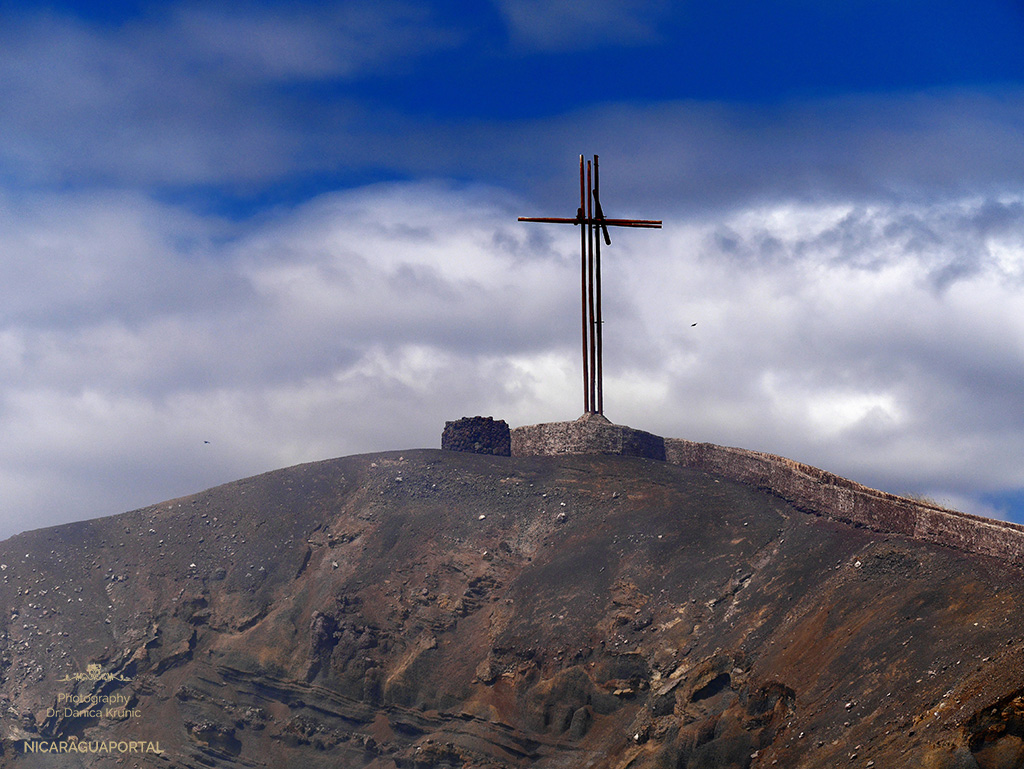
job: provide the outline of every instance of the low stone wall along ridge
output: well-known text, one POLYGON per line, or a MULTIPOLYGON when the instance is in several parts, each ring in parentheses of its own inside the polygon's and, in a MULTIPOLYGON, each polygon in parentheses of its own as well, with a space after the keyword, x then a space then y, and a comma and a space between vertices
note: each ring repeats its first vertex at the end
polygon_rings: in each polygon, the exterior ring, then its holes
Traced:
POLYGON ((507 424, 479 416, 446 423, 441 448, 514 456, 550 456, 574 454, 607 454, 655 459, 702 471, 770 491, 802 510, 881 533, 896 534, 1024 565, 1024 526, 976 516, 878 491, 812 466, 770 454, 679 439, 670 439, 610 422, 603 415, 586 414, 574 421, 529 425, 508 430, 507 424))

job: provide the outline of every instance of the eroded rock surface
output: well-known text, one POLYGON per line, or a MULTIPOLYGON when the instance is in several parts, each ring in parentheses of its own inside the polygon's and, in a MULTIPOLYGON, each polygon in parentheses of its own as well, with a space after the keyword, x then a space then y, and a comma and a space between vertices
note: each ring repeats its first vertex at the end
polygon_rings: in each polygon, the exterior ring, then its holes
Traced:
POLYGON ((122 515, 28 533, 0 543, 1 766, 296 767, 751 767, 918 766, 939 769, 1019 766, 1024 752, 1024 600, 1020 569, 995 559, 854 527, 799 510, 763 491, 667 463, 634 458, 586 456, 512 458, 425 450, 345 458, 278 471, 122 515), (69 743, 114 741, 159 742, 163 755, 25 754, 25 745, 69 743), (63 704, 73 697, 122 703, 121 714, 68 715, 63 704))

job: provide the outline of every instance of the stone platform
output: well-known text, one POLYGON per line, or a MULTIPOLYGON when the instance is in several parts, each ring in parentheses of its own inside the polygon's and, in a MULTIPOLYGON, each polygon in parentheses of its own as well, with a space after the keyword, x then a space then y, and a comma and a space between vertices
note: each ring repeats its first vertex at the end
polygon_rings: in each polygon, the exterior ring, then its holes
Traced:
POLYGON ((587 413, 574 421, 546 423, 518 427, 511 430, 511 456, 544 456, 574 454, 597 454, 641 457, 665 461, 665 442, 662 437, 621 425, 614 424, 601 414, 587 413))

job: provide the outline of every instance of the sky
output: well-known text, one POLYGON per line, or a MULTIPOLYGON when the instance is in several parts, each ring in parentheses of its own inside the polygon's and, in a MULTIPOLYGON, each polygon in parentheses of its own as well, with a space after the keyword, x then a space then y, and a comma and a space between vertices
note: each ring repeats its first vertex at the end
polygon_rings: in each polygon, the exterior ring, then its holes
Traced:
POLYGON ((348 2, 0 2, 0 535, 126 511, 276 468, 347 454, 437 446, 445 420, 485 414, 517 425, 574 419, 583 411, 578 337, 578 237, 574 227, 518 223, 517 216, 574 216, 579 154, 601 156, 602 206, 609 217, 663 219, 663 230, 617 230, 603 254, 605 413, 613 421, 657 434, 781 454, 889 492, 922 496, 963 511, 1024 523, 1024 7, 1020 0, 693 0, 352 0, 348 2))

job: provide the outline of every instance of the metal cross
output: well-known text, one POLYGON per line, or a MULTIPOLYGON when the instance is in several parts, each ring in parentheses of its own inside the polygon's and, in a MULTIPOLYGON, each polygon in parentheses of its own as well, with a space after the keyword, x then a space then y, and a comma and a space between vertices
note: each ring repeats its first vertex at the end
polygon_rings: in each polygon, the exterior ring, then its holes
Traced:
POLYGON ((601 302, 601 234, 607 246, 612 245, 607 226, 650 228, 662 228, 661 220, 609 219, 604 216, 599 195, 598 155, 594 155, 592 163, 580 155, 580 205, 575 218, 539 217, 519 217, 517 221, 572 224, 581 226, 581 267, 582 341, 584 395, 584 413, 603 414, 603 324, 601 302))

